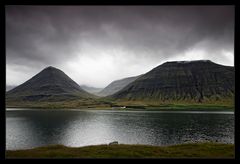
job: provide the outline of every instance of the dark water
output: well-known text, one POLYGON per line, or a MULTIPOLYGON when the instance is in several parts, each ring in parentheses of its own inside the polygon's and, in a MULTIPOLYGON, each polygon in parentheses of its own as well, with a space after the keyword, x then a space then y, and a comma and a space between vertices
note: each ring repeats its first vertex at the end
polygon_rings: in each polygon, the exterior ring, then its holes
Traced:
POLYGON ((186 142, 205 141, 214 141, 226 143, 234 143, 234 112, 176 112, 146 111, 123 111, 91 110, 84 110, 80 111, 74 110, 69 111, 63 110, 59 111, 25 110, 9 109, 6 113, 6 147, 8 150, 13 149, 23 149, 46 145, 53 144, 61 144, 74 147, 99 144, 108 144, 109 142, 118 141, 119 143, 132 144, 168 145, 177 144, 186 142))

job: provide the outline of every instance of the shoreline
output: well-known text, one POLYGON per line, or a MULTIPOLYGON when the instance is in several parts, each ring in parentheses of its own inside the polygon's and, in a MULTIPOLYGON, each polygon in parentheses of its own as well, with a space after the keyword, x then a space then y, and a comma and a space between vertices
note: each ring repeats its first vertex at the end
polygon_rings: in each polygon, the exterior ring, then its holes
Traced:
POLYGON ((31 149, 17 150, 6 150, 6 158, 234 158, 234 144, 230 144, 207 142, 202 143, 187 143, 174 145, 164 146, 140 145, 136 144, 132 145, 128 144, 109 144, 97 145, 78 147, 69 147, 62 145, 51 145, 39 147, 31 149))
POLYGON ((50 106, 6 106, 6 108, 13 109, 13 108, 17 108, 22 109, 20 108, 31 109, 38 109, 53 110, 57 110, 61 109, 68 110, 74 109, 75 110, 107 110, 112 111, 110 110, 125 111, 171 111, 232 111, 234 112, 235 111, 235 107, 233 106, 224 105, 220 105, 204 104, 206 105, 200 104, 167 104, 169 105, 165 105, 151 106, 152 105, 146 106, 138 106, 133 105, 119 106, 111 106, 113 107, 107 106, 98 106, 100 107, 84 106, 74 107, 58 106, 54 107, 54 108, 50 106))
POLYGON ((233 110, 141 110, 133 109, 135 110, 128 109, 124 110, 116 109, 49 109, 31 108, 12 108, 7 110, 6 111, 6 112, 19 111, 41 111, 46 112, 50 111, 55 112, 59 111, 70 112, 117 112, 115 113, 122 112, 134 112, 151 113, 180 113, 178 114, 184 113, 201 114, 235 114, 233 110))

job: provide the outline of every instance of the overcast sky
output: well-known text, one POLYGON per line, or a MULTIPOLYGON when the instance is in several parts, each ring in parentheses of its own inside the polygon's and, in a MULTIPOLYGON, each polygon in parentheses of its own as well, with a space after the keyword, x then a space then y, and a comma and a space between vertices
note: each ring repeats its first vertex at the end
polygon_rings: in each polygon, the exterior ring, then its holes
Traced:
POLYGON ((131 76, 135 76, 147 72, 153 68, 167 61, 184 60, 192 60, 207 59, 220 64, 234 66, 234 6, 6 6, 6 75, 7 85, 18 85, 24 82, 49 65, 59 68, 79 84, 84 84, 96 87, 104 87, 115 80, 131 76))

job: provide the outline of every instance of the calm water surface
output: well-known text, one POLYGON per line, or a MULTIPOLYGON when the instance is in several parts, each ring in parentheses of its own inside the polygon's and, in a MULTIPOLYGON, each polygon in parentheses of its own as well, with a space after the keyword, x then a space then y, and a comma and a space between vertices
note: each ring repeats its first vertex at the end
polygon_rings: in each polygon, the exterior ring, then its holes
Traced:
POLYGON ((63 145, 76 147, 89 145, 104 144, 115 141, 126 144, 138 144, 161 145, 170 145, 188 142, 205 141, 214 141, 226 143, 234 143, 234 112, 187 112, 142 111, 120 111, 98 110, 50 110, 38 110, 34 109, 30 110, 18 109, 7 109, 6 116, 6 149, 10 150, 15 149, 24 149, 53 144, 63 144, 63 145))

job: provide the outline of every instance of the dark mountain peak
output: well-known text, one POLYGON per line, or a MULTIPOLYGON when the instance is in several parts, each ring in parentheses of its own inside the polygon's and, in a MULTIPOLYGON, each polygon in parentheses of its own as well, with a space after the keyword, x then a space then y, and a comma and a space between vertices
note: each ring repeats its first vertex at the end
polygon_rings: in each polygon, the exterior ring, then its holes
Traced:
POLYGON ((167 69, 167 70, 169 69, 173 71, 174 70, 183 69, 187 70, 198 69, 205 69, 218 68, 224 66, 213 62, 210 60, 191 60, 187 61, 169 61, 162 64, 154 68, 153 70, 157 71, 161 71, 167 69))
POLYGON ((49 66, 44 69, 58 69, 52 66, 49 66))
POLYGON ((234 82, 235 76, 234 67, 220 65, 209 60, 195 60, 193 61, 177 61, 167 62, 163 64, 156 67, 131 83, 127 86, 118 92, 111 96, 114 98, 123 99, 128 101, 131 100, 152 100, 159 103, 166 102, 203 102, 203 101, 207 102, 224 101, 227 99, 232 99, 235 92, 235 80, 234 82))
POLYGON ((62 71, 61 70, 57 68, 52 66, 49 66, 45 68, 44 67, 43 71, 57 71, 64 72, 62 71))
POLYGON ((169 61, 162 64, 162 65, 166 66, 171 65, 181 65, 196 64, 205 64, 214 63, 210 60, 190 60, 188 61, 169 61))
POLYGON ((74 97, 78 98, 80 97, 85 98, 90 97, 94 97, 94 96, 87 92, 83 90, 80 86, 61 70, 51 66, 49 66, 40 72, 24 83, 13 89, 7 92, 7 97, 20 98, 20 97, 24 99, 29 100, 29 96, 31 99, 38 100, 44 99, 49 100, 46 98, 51 97, 55 97, 53 98, 60 97, 60 98, 67 97, 74 97))

